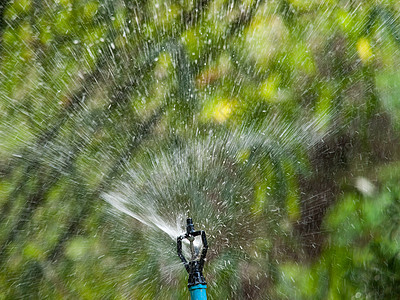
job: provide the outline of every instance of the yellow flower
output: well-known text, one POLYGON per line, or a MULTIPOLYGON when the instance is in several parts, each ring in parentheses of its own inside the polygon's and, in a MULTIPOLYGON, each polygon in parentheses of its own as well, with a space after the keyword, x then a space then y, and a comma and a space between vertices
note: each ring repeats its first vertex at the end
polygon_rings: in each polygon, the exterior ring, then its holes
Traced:
POLYGON ((223 101, 221 102, 219 102, 215 107, 213 114, 213 118, 219 123, 221 123, 227 120, 232 113, 233 109, 233 104, 229 102, 223 101))
POLYGON ((360 38, 357 42, 356 46, 357 48, 358 54, 361 59, 363 63, 367 63, 372 60, 373 54, 372 49, 369 42, 367 38, 360 38))

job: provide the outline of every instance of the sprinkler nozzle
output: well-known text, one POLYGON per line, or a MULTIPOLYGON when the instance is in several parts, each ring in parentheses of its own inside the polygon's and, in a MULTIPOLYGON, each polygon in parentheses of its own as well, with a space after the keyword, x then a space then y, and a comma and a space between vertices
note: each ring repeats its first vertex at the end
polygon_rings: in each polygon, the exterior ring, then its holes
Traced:
POLYGON ((205 231, 195 231, 192 219, 187 217, 187 222, 186 233, 182 235, 177 237, 177 251, 178 255, 185 267, 189 275, 188 286, 191 287, 201 284, 206 285, 205 279, 202 273, 207 252, 208 246, 205 231), (190 262, 186 259, 182 252, 182 240, 187 239, 189 242, 192 256, 190 262), (197 255, 197 252, 193 243, 196 236, 201 236, 203 247, 199 260, 196 259, 197 255))
POLYGON ((194 231, 195 232, 193 223, 192 218, 187 218, 187 224, 186 231, 187 229, 186 233, 187 235, 191 235, 194 231))

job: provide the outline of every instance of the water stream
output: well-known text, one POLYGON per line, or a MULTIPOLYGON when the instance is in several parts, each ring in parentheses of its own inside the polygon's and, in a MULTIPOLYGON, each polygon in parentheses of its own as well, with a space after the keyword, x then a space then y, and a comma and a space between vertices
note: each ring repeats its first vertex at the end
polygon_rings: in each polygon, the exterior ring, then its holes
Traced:
MULTIPOLYGON (((400 11, 396 1, 238 0, 5 0, 0 3, 0 299, 13 299, 188 299, 187 274, 176 253, 176 237, 185 232, 186 217, 192 217, 196 228, 207 233, 209 248, 205 269, 210 299, 354 299, 395 298, 399 277, 398 248, 400 239, 397 227, 399 218, 397 181, 399 153, 399 55, 400 11)), ((184 242, 184 254, 189 255, 189 244, 184 242)))

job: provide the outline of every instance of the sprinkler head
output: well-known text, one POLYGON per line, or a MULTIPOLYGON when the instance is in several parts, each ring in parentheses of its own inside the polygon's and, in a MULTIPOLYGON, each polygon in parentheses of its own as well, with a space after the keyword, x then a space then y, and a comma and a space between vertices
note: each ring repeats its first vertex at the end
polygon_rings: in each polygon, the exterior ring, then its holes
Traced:
POLYGON ((193 234, 195 232, 193 223, 192 218, 187 218, 187 221, 186 234, 189 235, 193 234))
POLYGON ((205 231, 195 231, 194 228, 193 222, 191 218, 187 218, 187 222, 186 233, 182 235, 177 237, 177 251, 178 255, 185 267, 189 275, 188 286, 191 287, 200 284, 206 285, 205 279, 202 273, 207 252, 208 246, 205 231), (190 244, 191 256, 191 260, 188 261, 185 257, 182 252, 182 240, 188 239, 190 244), (194 245, 194 241, 196 236, 201 236, 203 247, 200 256, 198 256, 198 248, 194 245))

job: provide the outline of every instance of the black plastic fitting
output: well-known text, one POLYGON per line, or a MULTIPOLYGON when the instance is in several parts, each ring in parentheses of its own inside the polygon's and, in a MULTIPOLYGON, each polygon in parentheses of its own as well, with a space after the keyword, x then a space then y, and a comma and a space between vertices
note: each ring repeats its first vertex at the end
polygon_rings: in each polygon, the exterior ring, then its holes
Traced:
POLYGON ((197 285, 202 284, 206 285, 206 282, 202 272, 203 272, 204 265, 208 248, 208 246, 205 231, 195 231, 192 219, 187 217, 187 225, 185 234, 177 237, 177 251, 178 255, 185 267, 189 275, 188 284, 189 287, 197 285), (203 246, 201 254, 199 260, 192 260, 188 262, 182 252, 182 240, 187 239, 192 243, 196 236, 201 236, 203 246))

